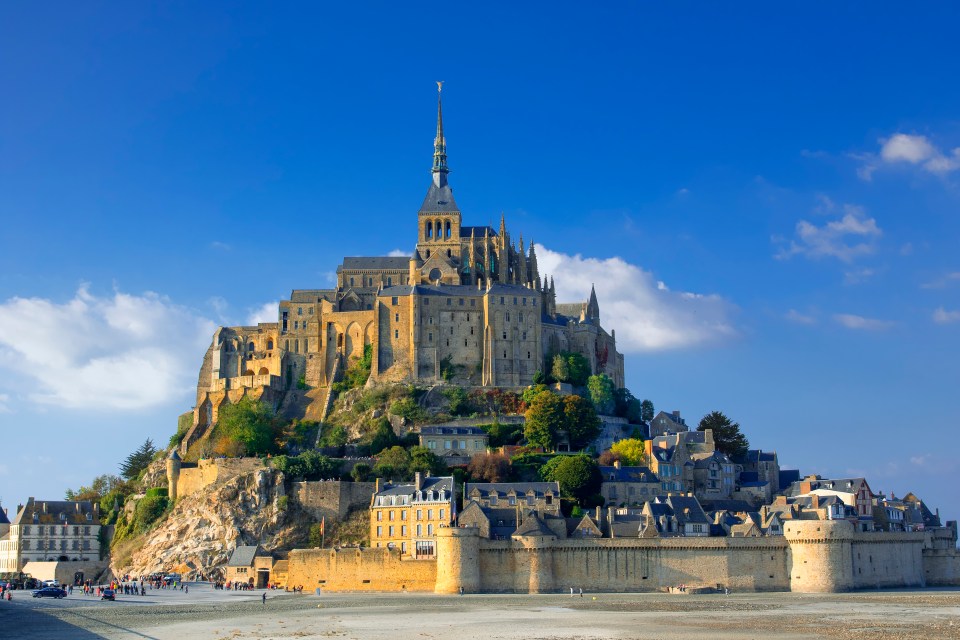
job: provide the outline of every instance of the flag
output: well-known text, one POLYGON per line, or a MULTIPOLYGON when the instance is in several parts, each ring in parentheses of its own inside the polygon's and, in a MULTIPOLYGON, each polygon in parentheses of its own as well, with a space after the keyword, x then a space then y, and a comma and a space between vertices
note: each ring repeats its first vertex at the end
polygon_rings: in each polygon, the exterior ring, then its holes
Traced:
POLYGON ((320 531, 321 535, 324 535, 325 531, 325 516, 324 516, 321 521, 320 526, 320 531))

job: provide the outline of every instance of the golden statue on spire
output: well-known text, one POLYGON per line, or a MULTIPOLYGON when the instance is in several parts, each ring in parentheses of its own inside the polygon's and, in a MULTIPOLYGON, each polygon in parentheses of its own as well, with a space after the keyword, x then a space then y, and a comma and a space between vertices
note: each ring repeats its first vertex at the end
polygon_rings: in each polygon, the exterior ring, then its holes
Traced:
POLYGON ((436 81, 436 83, 438 87, 438 93, 441 93, 442 91, 442 86, 444 82, 445 81, 436 81))

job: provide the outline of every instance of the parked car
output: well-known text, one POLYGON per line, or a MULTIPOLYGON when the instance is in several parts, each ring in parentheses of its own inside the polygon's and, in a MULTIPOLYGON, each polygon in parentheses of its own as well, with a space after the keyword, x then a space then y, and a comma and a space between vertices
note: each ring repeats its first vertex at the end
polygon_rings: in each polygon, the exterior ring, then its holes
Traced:
POLYGON ((37 598, 48 597, 59 599, 67 596, 67 592, 58 587, 45 587, 33 592, 33 597, 37 598))
POLYGON ((101 600, 107 600, 114 601, 116 600, 115 595, 115 591, 112 589, 105 589, 102 593, 101 600))
POLYGON ((55 587, 59 588, 61 586, 57 579, 51 579, 49 580, 44 580, 42 583, 42 587, 55 587))

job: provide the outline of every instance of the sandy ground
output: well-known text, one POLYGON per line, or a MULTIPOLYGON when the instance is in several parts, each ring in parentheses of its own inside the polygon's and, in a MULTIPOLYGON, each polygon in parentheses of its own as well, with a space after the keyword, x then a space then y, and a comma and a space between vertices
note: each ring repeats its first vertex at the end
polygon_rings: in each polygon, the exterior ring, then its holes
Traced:
POLYGON ((672 640, 755 638, 789 640, 813 638, 897 640, 901 638, 960 639, 960 589, 864 592, 820 595, 782 593, 711 595, 622 594, 548 595, 484 595, 440 596, 421 594, 350 594, 298 595, 269 592, 266 604, 261 603, 261 592, 225 592, 194 584, 189 593, 151 590, 146 597, 122 596, 115 604, 76 594, 64 600, 32 599, 27 592, 14 592, 14 601, 0 603, 0 638, 91 640, 97 638, 163 640, 312 639, 383 640, 451 638, 455 640, 652 639, 668 638, 672 640))

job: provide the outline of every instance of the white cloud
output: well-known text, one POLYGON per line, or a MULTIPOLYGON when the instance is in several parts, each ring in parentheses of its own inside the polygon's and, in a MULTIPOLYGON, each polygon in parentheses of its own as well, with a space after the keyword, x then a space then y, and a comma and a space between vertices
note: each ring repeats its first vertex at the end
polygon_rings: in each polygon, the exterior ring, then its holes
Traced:
POLYGON ((899 252, 901 256, 909 256, 913 254, 914 250, 914 246, 911 242, 907 242, 901 246, 899 252))
POLYGON ((76 409, 140 409, 183 398, 194 384, 200 358, 214 330, 213 322, 151 291, 138 296, 115 291, 112 296, 99 297, 90 293, 86 286, 81 286, 72 300, 62 303, 40 298, 11 298, 0 305, 0 368, 9 372, 2 384, 19 386, 21 394, 33 403, 76 409))
POLYGON ((246 326, 254 326, 260 323, 276 323, 278 320, 278 309, 279 301, 270 301, 258 307, 249 310, 246 322, 246 326))
POLYGON ((862 330, 875 331, 887 329, 893 326, 893 322, 877 319, 869 318, 862 316, 851 314, 837 314, 833 316, 835 321, 844 327, 855 330, 862 330))
POLYGON ((858 269, 849 270, 844 272, 844 284, 849 285, 854 285, 862 283, 869 279, 877 273, 874 269, 866 268, 860 268, 858 269))
POLYGON ((939 324, 949 324, 960 321, 960 310, 954 311, 947 311, 944 307, 940 307, 933 312, 933 321, 939 324))
POLYGON ((960 147, 947 151, 942 151, 925 136, 901 133, 896 133, 888 138, 877 140, 881 145, 879 156, 871 153, 852 155, 863 163, 858 169, 858 175, 868 182, 881 165, 893 166, 906 164, 916 166, 927 172, 942 176, 960 168, 960 147))
POLYGON ((387 255, 391 257, 410 257, 412 252, 405 250, 399 249, 395 249, 390 251, 387 255))
POLYGON ((924 289, 940 289, 945 288, 956 282, 960 281, 960 272, 950 272, 937 279, 920 285, 924 289))
POLYGON ((210 247, 217 250, 224 251, 228 251, 232 249, 231 245, 220 241, 214 241, 210 243, 210 247))
POLYGON ((0 393, 0 413, 10 413, 11 411, 9 405, 10 401, 10 397, 8 394, 0 393))
POLYGON ((616 329, 619 350, 626 352, 639 352, 683 348, 715 343, 730 339, 738 335, 730 317, 737 311, 734 305, 720 296, 671 291, 664 283, 656 281, 651 273, 618 257, 601 259, 557 253, 537 243, 536 249, 540 273, 554 276, 558 302, 587 301, 591 284, 595 285, 601 312, 603 326, 608 330, 616 329))
POLYGON ((783 316, 788 320, 795 323, 809 325, 816 324, 817 320, 814 316, 803 314, 794 309, 791 309, 783 316))
MULTIPOLYGON (((874 218, 868 218, 862 207, 847 204, 843 206, 844 214, 842 218, 831 221, 822 226, 815 225, 805 220, 800 220, 796 225, 796 238, 783 247, 775 258, 786 259, 798 254, 813 259, 825 257, 834 257, 844 262, 852 262, 855 258, 873 253, 876 248, 876 240, 883 234, 874 218)), ((780 237, 774 237, 773 242, 784 242, 780 237)))

